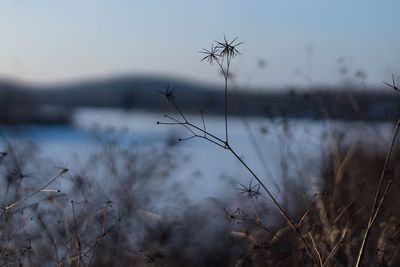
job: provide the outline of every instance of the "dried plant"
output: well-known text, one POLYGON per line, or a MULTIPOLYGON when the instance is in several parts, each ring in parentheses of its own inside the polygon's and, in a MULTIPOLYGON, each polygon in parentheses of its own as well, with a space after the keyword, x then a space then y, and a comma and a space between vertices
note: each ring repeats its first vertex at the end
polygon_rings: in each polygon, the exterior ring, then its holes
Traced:
MULTIPOLYGON (((388 167, 389 162, 391 158, 393 149, 397 138, 400 127, 400 117, 395 126, 394 134, 387 153, 385 161, 379 181, 379 183, 376 189, 371 211, 359 251, 357 258, 356 267, 360 266, 365 250, 365 247, 369 237, 371 230, 375 223, 377 217, 384 203, 387 198, 391 188, 394 177, 389 177, 387 180, 386 174, 388 167), (386 185, 383 184, 386 182, 386 185)), ((396 87, 394 75, 392 75, 392 85, 385 83, 390 87, 398 91, 399 89, 396 87)))
MULTIPOLYGON (((343 144, 344 134, 332 134, 331 152, 325 154, 322 179, 310 189, 291 181, 283 190, 290 206, 290 214, 272 193, 263 181, 233 147, 228 135, 228 93, 232 82, 230 68, 239 53, 240 42, 235 38, 229 42, 225 35, 222 42, 215 41, 209 50, 205 49, 201 52, 204 56, 201 60, 218 67, 223 74, 225 87, 224 136, 220 137, 208 130, 204 113, 200 111, 202 122, 196 125, 180 110, 174 90, 169 83, 165 90, 160 92, 177 112, 177 116, 165 115, 166 122, 158 123, 184 127, 190 135, 179 141, 196 138, 211 142, 234 156, 251 174, 250 181, 239 183, 234 197, 222 195, 197 204, 187 201, 185 187, 173 184, 174 206, 163 209, 155 202, 166 195, 172 195, 166 188, 168 175, 183 161, 170 145, 164 150, 141 151, 133 145, 122 146, 114 141, 101 141, 100 151, 90 157, 80 170, 71 171, 64 166, 60 169, 48 168, 48 163, 37 158, 33 146, 21 144, 22 149, 7 143, 0 154, 0 266, 223 266, 360 266, 366 263, 379 266, 399 266, 400 222, 397 204, 400 200, 397 193, 400 184, 394 180, 399 174, 400 153, 396 142, 400 125, 398 120, 387 153, 366 148, 359 143, 343 144), (276 213, 284 220, 276 220, 276 213), (51 177, 44 181, 42 177, 51 177)), ((282 125, 282 143, 291 137, 289 124, 286 120, 282 125)), ((285 169, 292 159, 286 154, 281 154, 281 168, 285 169)), ((398 91, 393 75, 391 88, 398 91)))
MULTIPOLYGON (((207 130, 203 112, 200 112, 202 120, 202 126, 197 125, 188 120, 179 108, 174 99, 168 101, 172 103, 180 116, 180 118, 164 115, 171 122, 157 122, 157 124, 183 126, 192 135, 178 140, 184 141, 194 138, 204 139, 228 151, 235 156, 238 160, 249 172, 253 176, 248 186, 241 184, 240 194, 244 194, 250 199, 255 216, 254 221, 238 209, 231 212, 224 209, 230 220, 252 223, 261 229, 273 234, 262 222, 256 208, 255 199, 261 195, 260 188, 264 191, 278 212, 288 225, 272 235, 273 240, 282 239, 289 229, 294 233, 299 242, 298 249, 309 257, 313 265, 322 266, 330 266, 336 262, 340 261, 341 255, 337 255, 345 250, 348 258, 349 262, 355 262, 355 266, 359 266, 363 257, 370 232, 385 201, 391 191, 393 178, 385 182, 388 165, 400 126, 400 119, 396 126, 395 131, 384 165, 372 204, 372 208, 364 234, 360 240, 354 233, 349 222, 343 223, 344 217, 360 196, 360 192, 355 195, 353 199, 336 208, 329 203, 336 203, 338 189, 334 187, 332 196, 315 194, 315 198, 309 202, 308 208, 304 210, 298 223, 295 222, 262 181, 233 148, 229 141, 228 126, 228 84, 230 77, 230 68, 233 59, 240 54, 237 47, 243 43, 236 43, 237 37, 230 41, 224 36, 224 41, 216 41, 209 49, 204 49, 200 52, 205 55, 200 61, 206 61, 211 65, 216 64, 223 74, 225 94, 224 101, 224 112, 225 138, 220 137, 207 130), (346 243, 351 236, 362 242, 357 254, 355 252, 355 245, 346 243), (257 180, 257 184, 253 185, 253 179, 257 180)), ((345 167, 354 155, 354 147, 352 147, 345 158, 339 163, 335 179, 338 187, 342 180, 345 167)), ((235 236, 248 238, 246 233, 235 232, 235 236)), ((398 91, 393 75, 393 84, 385 84, 398 91)), ((364 213, 366 207, 362 207, 357 213, 364 213)), ((380 240, 379 247, 384 247, 380 240)), ((168 84, 166 92, 170 91, 168 84)))
MULTIPOLYGON (((290 217, 283 207, 257 175, 232 147, 229 141, 228 126, 228 83, 230 76, 230 72, 231 62, 236 56, 240 54, 237 48, 243 42, 236 43, 237 37, 230 41, 224 36, 224 41, 215 41, 216 45, 212 45, 210 50, 204 49, 200 52, 207 55, 200 60, 206 60, 211 64, 215 62, 219 66, 224 78, 224 109, 225 139, 218 137, 206 129, 206 125, 204 121, 204 117, 202 111, 201 113, 203 121, 203 127, 198 126, 186 119, 186 118, 174 100, 166 99, 172 103, 176 110, 180 115, 179 119, 173 117, 168 115, 163 116, 172 122, 157 122, 157 124, 168 125, 177 125, 182 126, 188 130, 192 135, 188 137, 179 139, 181 141, 185 141, 194 138, 202 138, 218 146, 227 150, 236 157, 239 162, 245 167, 272 201, 275 207, 279 213, 286 222, 288 226, 299 238, 303 244, 306 252, 313 260, 316 264, 318 262, 309 243, 302 235, 294 222, 290 217)), ((260 220, 255 210, 257 219, 256 220, 257 224, 259 224, 260 220)), ((169 92, 169 84, 168 84, 165 95, 169 92)), ((252 202, 254 196, 251 196, 252 202)))

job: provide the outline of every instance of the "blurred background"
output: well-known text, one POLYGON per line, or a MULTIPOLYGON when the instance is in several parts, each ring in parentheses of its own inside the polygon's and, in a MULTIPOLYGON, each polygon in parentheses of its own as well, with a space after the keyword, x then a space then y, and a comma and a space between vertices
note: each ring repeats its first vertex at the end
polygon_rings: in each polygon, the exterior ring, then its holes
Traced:
MULTIPOLYGON (((179 110, 192 122, 220 137, 224 138, 224 78, 217 64, 211 65, 201 61, 203 48, 208 49, 217 41, 234 40, 240 54, 232 59, 229 80, 229 119, 230 141, 240 155, 270 188, 276 198, 286 204, 296 199, 299 194, 314 196, 325 190, 326 175, 333 165, 335 169, 353 145, 383 151, 389 143, 394 123, 400 115, 400 94, 388 85, 400 84, 400 37, 398 33, 400 2, 395 0, 380 1, 366 0, 313 1, 309 0, 281 1, 256 0, 252 1, 180 1, 176 0, 128 1, 87 0, 53 1, 14 0, 0 2, 0 163, 5 191, 2 206, 22 198, 61 170, 68 169, 68 175, 52 184, 68 207, 66 213, 70 214, 69 201, 73 198, 83 217, 96 209, 85 205, 105 206, 123 210, 131 216, 156 218, 185 213, 185 220, 193 215, 185 208, 207 202, 198 215, 202 218, 211 209, 223 217, 228 210, 235 210, 246 198, 237 191, 252 180, 248 172, 233 156, 214 144, 198 138, 180 142, 192 134, 180 125, 158 125, 157 122, 172 122, 165 114, 176 119, 183 119, 176 108, 164 95, 169 84, 179 110), (6 154, 11 160, 2 162, 6 154)), ((146 248, 146 231, 137 228, 141 247, 133 247, 134 253, 153 250, 153 243, 146 248)), ((197 242, 210 245, 199 237, 197 242)), ((222 266, 222 261, 217 261, 214 266, 222 266)), ((131 231, 130 224, 123 231, 131 231)), ((48 262, 55 260, 49 255, 48 262)))
MULTIPOLYGON (((227 1, 194 3, 179 1, 126 2, 92 1, 72 1, 57 3, 50 1, 33 2, 20 0, 1 4, 0 30, 2 35, 0 50, 1 100, 13 106, 24 99, 24 106, 46 105, 44 110, 25 118, 22 111, 13 111, 15 118, 1 120, 53 120, 66 114, 48 113, 46 108, 94 106, 103 107, 140 108, 154 111, 165 108, 153 92, 165 87, 167 82, 185 93, 178 94, 185 104, 182 108, 197 112, 202 104, 212 106, 207 109, 213 113, 218 112, 212 105, 222 97, 218 93, 223 84, 221 74, 216 68, 200 63, 202 47, 208 49, 215 40, 222 40, 224 35, 230 40, 238 36, 240 54, 231 68, 232 84, 243 91, 261 94, 271 93, 278 94, 279 102, 286 107, 277 107, 278 112, 291 113, 285 100, 289 99, 285 93, 292 92, 320 91, 329 94, 345 87, 348 92, 352 88, 356 93, 370 91, 366 98, 375 92, 385 95, 382 81, 391 81, 392 75, 398 73, 400 58, 399 49, 400 38, 396 32, 399 3, 390 0, 380 5, 374 1, 338 1, 334 3, 309 1, 296 1, 292 3, 276 3, 272 1, 259 1, 232 3, 227 1), (201 98, 188 99, 195 94, 201 98)), ((251 105, 244 103, 245 112, 259 114, 271 108, 268 98, 254 104, 255 99, 260 99, 257 95, 254 99, 246 98, 251 105)), ((317 111, 308 106, 306 111, 296 109, 295 114, 308 113, 317 116, 317 111)), ((300 105, 301 100, 294 97, 294 101, 300 105)), ((366 117, 379 117, 378 113, 366 117)))
MULTIPOLYGON (((224 156, 221 150, 199 140, 191 140, 174 146, 178 139, 189 137, 191 133, 178 126, 156 125, 156 121, 163 121, 163 114, 176 114, 177 110, 162 94, 170 83, 179 108, 193 120, 202 123, 199 111, 204 111, 206 124, 212 132, 223 136, 223 91, 224 79, 218 66, 201 62, 203 48, 208 49, 218 41, 237 39, 239 55, 232 60, 229 81, 229 111, 232 140, 242 149, 241 153, 254 163, 254 168, 264 172, 272 182, 282 181, 281 145, 284 138, 295 154, 302 152, 310 158, 320 158, 319 146, 329 138, 322 132, 343 129, 349 132, 372 132, 380 136, 386 132, 386 125, 400 116, 399 94, 382 82, 395 83, 400 67, 400 38, 396 32, 399 2, 351 1, 319 2, 302 0, 290 3, 267 1, 238 2, 224 1, 204 1, 197 3, 182 1, 63 1, 21 1, 1 3, 0 14, 0 30, 2 38, 0 45, 0 121, 4 144, 17 140, 29 140, 38 146, 39 153, 52 159, 54 166, 67 165, 72 169, 85 161, 104 139, 122 144, 134 143, 146 150, 165 146, 174 147, 191 162, 183 164, 178 176, 183 177, 196 173, 213 180, 217 176, 238 173, 234 159, 224 156), (220 163, 207 160, 208 148, 221 154, 220 163), (281 136, 290 135, 288 125, 293 125, 293 134, 298 140, 281 136), (347 124, 369 128, 360 130, 347 124), (379 130, 371 129, 373 123, 379 130), (254 149, 261 146, 269 149, 254 149)), ((205 188, 218 188, 214 183, 203 182, 205 188)))
POLYGON ((127 75, 161 75, 187 79, 205 83, 219 84, 218 73, 199 62, 201 48, 209 48, 212 41, 222 39, 224 34, 230 39, 237 37, 245 43, 239 48, 242 54, 233 70, 239 82, 248 82, 249 76, 253 76, 249 85, 258 86, 266 90, 273 87, 316 85, 336 85, 341 82, 344 73, 338 71, 345 66, 350 79, 358 72, 364 72, 363 80, 368 85, 381 85, 381 81, 389 79, 393 73, 398 73, 400 55, 397 48, 400 41, 397 33, 399 3, 393 0, 380 3, 371 0, 350 2, 341 0, 334 3, 303 0, 286 3, 278 3, 274 1, 254 1, 250 3, 223 1, 205 1, 198 3, 179 1, 125 1, 121 2, 99 1, 64 1, 60 3, 45 0, 38 2, 19 0, 1 4, 1 32, 2 36, 0 60, 0 70, 3 77, 31 83, 48 84, 127 75), (262 74, 255 76, 256 67, 264 67, 262 74))

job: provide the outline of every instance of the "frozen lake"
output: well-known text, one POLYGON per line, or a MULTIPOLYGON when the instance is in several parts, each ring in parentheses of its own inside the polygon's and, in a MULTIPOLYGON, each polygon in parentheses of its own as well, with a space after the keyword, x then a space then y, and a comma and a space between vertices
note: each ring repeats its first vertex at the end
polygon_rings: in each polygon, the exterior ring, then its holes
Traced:
MULTIPOLYGON (((271 189, 278 196, 283 183, 289 179, 301 180, 307 183, 317 182, 320 175, 321 159, 326 159, 331 153, 333 143, 339 140, 349 144, 363 141, 366 145, 378 141, 385 145, 390 136, 393 126, 382 123, 373 125, 365 123, 300 120, 293 120, 233 117, 229 119, 230 144, 235 150, 271 189)), ((89 156, 98 152, 103 140, 114 140, 122 147, 134 143, 137 151, 147 151, 166 148, 180 138, 190 137, 190 133, 184 127, 177 125, 157 125, 157 121, 169 121, 160 114, 141 112, 131 112, 115 109, 81 109, 75 112, 72 126, 40 126, 34 125, 15 127, 2 127, 3 142, 18 143, 26 139, 38 146, 38 154, 55 166, 67 166, 74 174, 88 160, 89 156)), ((193 199, 216 196, 220 190, 228 185, 234 189, 238 187, 238 183, 248 184, 251 177, 245 168, 227 151, 205 140, 195 138, 172 145, 178 168, 171 174, 172 181, 188 186, 188 194, 193 199)), ((207 130, 219 137, 224 138, 224 118, 204 115, 207 130)), ((202 127, 201 116, 189 115, 187 119, 202 127)))

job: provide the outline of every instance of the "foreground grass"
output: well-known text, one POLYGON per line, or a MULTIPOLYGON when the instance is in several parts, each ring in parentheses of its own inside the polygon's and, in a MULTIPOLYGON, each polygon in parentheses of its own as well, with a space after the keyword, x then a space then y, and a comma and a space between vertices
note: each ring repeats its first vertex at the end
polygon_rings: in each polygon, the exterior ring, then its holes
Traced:
MULTIPOLYGON (((243 184, 239 191, 222 195, 217 199, 204 201, 195 205, 187 203, 184 188, 175 187, 174 205, 156 212, 148 207, 165 194, 172 193, 162 188, 172 170, 177 167, 173 159, 177 157, 172 147, 157 151, 141 152, 133 147, 122 148, 116 142, 105 142, 100 152, 92 156, 86 165, 72 174, 64 168, 57 170, 35 156, 36 152, 30 145, 10 146, 1 154, 0 170, 2 179, 0 225, 0 262, 2 266, 140 266, 144 265, 181 266, 309 266, 316 265, 306 252, 297 234, 290 230, 262 194, 257 194, 256 184, 243 184), (27 174, 33 167, 55 175, 46 179, 27 174), (109 182, 96 179, 100 169, 109 182), (45 187, 46 183, 57 177, 52 183, 45 187), (240 202, 233 200, 240 195, 240 202)), ((353 144, 341 144, 339 139, 332 143, 332 150, 324 160, 322 178, 313 194, 298 194, 304 190, 304 182, 289 181, 283 189, 288 201, 282 205, 289 212, 304 239, 310 242, 318 258, 324 266, 353 266, 356 262, 359 245, 362 240, 376 188, 385 158, 386 149, 369 150, 370 146, 360 142, 353 144)), ((372 229, 365 251, 364 260, 382 266, 396 266, 400 264, 399 253, 397 182, 393 186, 376 222, 377 227, 372 229)), ((397 177, 399 172, 400 150, 396 144, 386 174, 391 177, 397 177)))

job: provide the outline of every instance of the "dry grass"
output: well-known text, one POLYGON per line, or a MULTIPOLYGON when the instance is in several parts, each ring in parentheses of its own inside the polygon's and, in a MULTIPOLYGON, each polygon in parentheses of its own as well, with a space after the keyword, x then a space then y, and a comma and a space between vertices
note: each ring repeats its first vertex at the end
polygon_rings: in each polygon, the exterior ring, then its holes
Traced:
MULTIPOLYGON (((168 122, 159 123, 183 127, 192 135, 180 141, 196 138, 210 142, 230 153, 247 169, 252 178, 238 185, 236 195, 226 192, 218 197, 194 205, 187 201, 184 187, 175 186, 172 193, 165 189, 170 174, 178 161, 173 145, 162 150, 140 151, 135 145, 122 147, 115 141, 102 142, 102 150, 95 154, 79 169, 72 173, 66 168, 56 169, 36 156, 36 148, 30 144, 8 145, 0 155, 0 208, 0 265, 5 266, 264 266, 358 266, 364 262, 376 266, 399 266, 399 210, 398 204, 400 149, 396 141, 398 124, 390 144, 374 143, 372 149, 361 142, 346 143, 334 138, 330 139, 332 149, 323 160, 322 180, 312 184, 304 195, 304 180, 291 180, 285 176, 284 201, 273 195, 263 180, 235 150, 229 140, 228 92, 232 60, 239 54, 237 48, 241 43, 225 39, 204 52, 204 60, 218 65, 223 75, 225 87, 224 124, 225 137, 219 137, 207 130, 206 121, 202 112, 202 125, 193 124, 180 110, 170 85, 163 94, 178 112, 178 118, 166 115, 168 122), (174 193, 173 206, 160 207, 159 199, 174 193), (49 178, 43 183, 43 175, 49 178)), ((293 163, 288 157, 282 157, 282 169, 293 163)), ((398 90, 393 80, 392 88, 398 90)))

